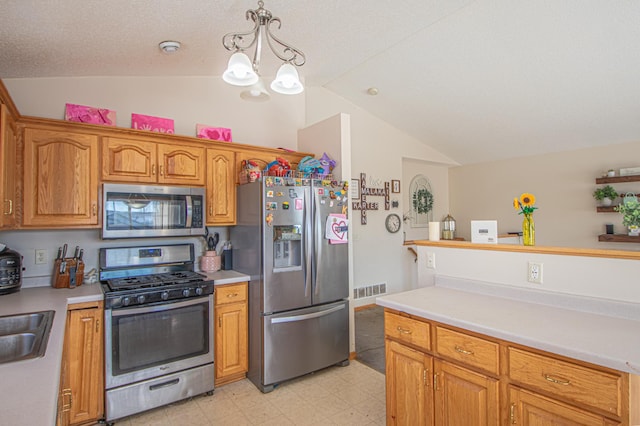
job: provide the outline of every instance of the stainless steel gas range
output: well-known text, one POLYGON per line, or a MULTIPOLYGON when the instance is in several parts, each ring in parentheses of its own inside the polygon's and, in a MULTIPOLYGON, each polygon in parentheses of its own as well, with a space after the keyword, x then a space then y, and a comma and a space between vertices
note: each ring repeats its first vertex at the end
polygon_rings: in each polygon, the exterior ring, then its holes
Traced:
POLYGON ((202 275, 193 271, 195 250, 192 244, 111 248, 100 249, 100 278, 105 298, 105 356, 106 420, 111 421, 206 392, 211 393, 214 388, 214 344, 212 323, 214 283, 202 275))

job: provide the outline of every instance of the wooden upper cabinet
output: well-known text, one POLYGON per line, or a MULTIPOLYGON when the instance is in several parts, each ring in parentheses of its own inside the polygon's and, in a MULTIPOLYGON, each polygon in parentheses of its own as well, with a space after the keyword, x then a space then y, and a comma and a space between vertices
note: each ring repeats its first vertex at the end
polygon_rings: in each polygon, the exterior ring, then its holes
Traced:
POLYGON ((24 205, 23 226, 72 227, 97 227, 99 223, 98 206, 98 149, 98 136, 89 134, 35 127, 24 129, 24 205))
POLYGON ((203 147, 183 145, 173 145, 160 143, 158 146, 158 161, 159 165, 158 176, 158 183, 190 184, 197 186, 205 186, 205 150, 203 147))
POLYGON ((17 173, 17 142, 16 138, 17 134, 15 121, 9 110, 5 104, 0 104, 0 164, 1 168, 0 177, 0 228, 12 228, 16 226, 17 191, 16 190, 17 181, 16 177, 17 173))
POLYGON ((206 199, 207 212, 206 221, 207 225, 230 225, 235 224, 236 220, 235 154, 233 151, 214 149, 207 149, 207 176, 206 185, 207 201, 206 199))
POLYGON ((157 143, 109 137, 104 137, 102 143, 102 179, 110 181, 148 183, 155 183, 157 166, 156 162, 157 154, 157 143))
POLYGON ((104 137, 102 147, 102 179, 106 181, 173 184, 200 186, 205 186, 205 151, 203 147, 180 144, 175 145, 155 142, 148 140, 104 137))

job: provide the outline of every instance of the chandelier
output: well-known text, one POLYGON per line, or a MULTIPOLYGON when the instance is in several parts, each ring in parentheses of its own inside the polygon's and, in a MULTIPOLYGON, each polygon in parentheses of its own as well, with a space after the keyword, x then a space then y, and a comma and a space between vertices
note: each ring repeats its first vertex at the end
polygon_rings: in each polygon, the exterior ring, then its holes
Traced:
POLYGON ((281 26, 280 18, 272 16, 271 12, 263 8, 264 2, 258 0, 258 10, 246 10, 246 19, 254 21, 254 27, 251 31, 236 33, 229 33, 223 36, 223 45, 228 50, 234 52, 229 60, 227 68, 223 75, 223 80, 230 84, 240 86, 261 86, 259 69, 263 43, 265 39, 271 50, 283 63, 278 70, 275 78, 269 87, 274 91, 283 94, 300 94, 304 89, 299 77, 296 67, 302 66, 306 60, 304 53, 298 49, 286 43, 274 36, 270 27, 275 24, 279 30, 281 26), (255 47, 252 61, 244 51, 255 47))

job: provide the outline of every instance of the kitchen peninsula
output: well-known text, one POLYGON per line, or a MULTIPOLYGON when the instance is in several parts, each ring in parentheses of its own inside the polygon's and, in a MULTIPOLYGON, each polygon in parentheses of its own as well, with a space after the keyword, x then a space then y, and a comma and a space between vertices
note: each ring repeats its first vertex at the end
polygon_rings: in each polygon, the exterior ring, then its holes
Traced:
MULTIPOLYGON (((464 419, 476 419, 478 424, 530 424, 543 419, 561 424, 610 425, 634 425, 640 423, 640 346, 636 335, 640 325, 640 304, 629 299, 597 297, 599 291, 615 295, 626 292, 628 286, 613 279, 597 285, 582 275, 594 272, 575 270, 566 257, 572 257, 583 263, 585 255, 595 264, 607 252, 535 247, 483 245, 454 242, 416 242, 419 271, 430 271, 422 280, 423 288, 377 298, 377 303, 385 307, 386 360, 387 364, 387 424, 457 424, 464 419), (545 263, 545 288, 533 287, 518 276, 526 270, 526 260, 545 263), (564 267, 560 268, 555 257, 561 256, 564 267), (430 256, 432 260, 430 268, 425 258, 430 256)), ((637 254, 620 252, 616 266, 625 274, 638 270, 637 254)), ((616 275, 609 264, 608 274, 616 275)))

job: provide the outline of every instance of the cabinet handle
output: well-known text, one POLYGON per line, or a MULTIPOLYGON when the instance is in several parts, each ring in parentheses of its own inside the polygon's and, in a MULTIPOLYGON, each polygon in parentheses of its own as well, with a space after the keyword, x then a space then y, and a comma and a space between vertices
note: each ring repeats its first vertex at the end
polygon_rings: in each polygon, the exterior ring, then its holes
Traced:
POLYGON ((433 379, 433 385, 434 391, 436 391, 438 390, 437 383, 438 373, 435 373, 433 379))
POLYGON ((62 392, 62 407, 61 407, 63 412, 69 412, 71 408, 71 400, 72 396, 71 389, 66 388, 62 392))
POLYGON ((219 327, 221 327, 221 316, 219 316, 218 319, 219 327))
POLYGON ((544 376, 545 380, 546 380, 553 383, 558 384, 565 386, 567 386, 571 384, 570 380, 564 380, 555 378, 547 374, 542 375, 544 376))
POLYGON ((429 370, 427 369, 423 369, 423 382, 425 387, 429 387, 429 383, 427 379, 427 374, 429 370))
POLYGON ((412 331, 408 329, 405 329, 399 326, 397 326, 397 330, 402 334, 412 334, 412 331))
POLYGON ((515 413, 515 406, 516 406, 513 402, 510 406, 510 415, 509 413, 510 423, 512 424, 516 424, 515 413))
POLYGON ((209 207, 209 215, 212 216, 213 216, 213 209, 211 205, 209 207))
POLYGON ((231 298, 239 296, 238 295, 238 293, 231 293, 233 294, 229 294, 228 293, 227 298, 231 298))
POLYGON ((151 174, 154 175, 156 174, 156 165, 154 164, 152 165, 151 174))
POLYGON ((97 206, 94 202, 94 204, 92 204, 92 215, 95 216, 97 215, 97 206))
POLYGON ((13 212, 13 203, 11 199, 7 200, 4 201, 9 203, 9 211, 4 213, 6 215, 11 215, 13 212))
POLYGON ((474 352, 472 351, 466 350, 461 347, 460 347, 456 345, 455 347, 455 351, 465 355, 474 355, 474 352))
POLYGON ((161 165, 160 164, 159 169, 160 176, 163 176, 163 166, 161 165))
POLYGON ((96 328, 95 332, 98 333, 100 329, 100 320, 98 319, 96 319, 96 323, 95 328, 96 328))

